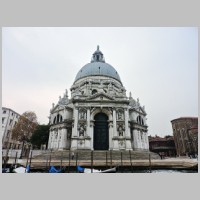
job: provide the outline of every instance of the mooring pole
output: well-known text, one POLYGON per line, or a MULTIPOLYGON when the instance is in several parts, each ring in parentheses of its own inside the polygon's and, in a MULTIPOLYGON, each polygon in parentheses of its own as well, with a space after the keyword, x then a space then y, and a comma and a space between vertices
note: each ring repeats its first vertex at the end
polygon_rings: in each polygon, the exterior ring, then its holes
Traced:
POLYGON ((78 156, 78 152, 76 152, 76 172, 78 172, 77 168, 78 156))
POLYGON ((4 158, 4 170, 5 170, 8 160, 9 147, 6 152, 6 154, 4 158))
POLYGON ((149 168, 150 174, 152 172, 151 169, 151 156, 149 152, 149 168))
POLYGON ((61 155, 61 159, 60 170, 62 167, 62 163, 63 155, 63 151, 61 155))
POLYGON ((121 173, 123 171, 122 168, 123 168, 122 157, 122 150, 121 153, 121 173))
POLYGON ((50 151, 49 164, 49 168, 50 170, 51 158, 51 154, 52 150, 50 151))
POLYGON ((47 172, 48 170, 48 158, 47 156, 46 167, 47 172))
POLYGON ((106 168, 107 166, 107 150, 106 152, 106 168))
POLYGON ((70 173, 70 161, 71 151, 69 149, 69 162, 68 169, 68 173, 70 173))
MULTIPOLYGON (((26 169, 28 165, 29 155, 28 153, 27 158, 25 170, 25 174, 26 173, 26 169)), ((29 152, 30 154, 30 151, 29 152)))
POLYGON ((130 159, 131 167, 131 172, 133 173, 132 158, 131 155, 131 150, 129 150, 130 159))
POLYGON ((31 150, 30 162, 29 163, 30 168, 28 169, 31 169, 31 167, 32 155, 33 150, 31 150))
POLYGON ((15 166, 16 164, 16 163, 18 152, 16 151, 15 159, 14 164, 15 166))
POLYGON ((110 150, 110 155, 111 165, 111 169, 112 167, 112 150, 110 150))
POLYGON ((91 173, 93 173, 93 151, 91 151, 91 173))

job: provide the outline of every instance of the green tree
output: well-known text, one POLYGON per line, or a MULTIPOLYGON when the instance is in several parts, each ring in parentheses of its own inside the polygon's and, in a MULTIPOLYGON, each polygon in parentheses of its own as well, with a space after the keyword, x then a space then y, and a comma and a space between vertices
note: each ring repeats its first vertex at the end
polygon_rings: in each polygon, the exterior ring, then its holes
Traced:
POLYGON ((30 142, 34 145, 38 147, 36 148, 40 148, 41 146, 41 145, 45 144, 47 147, 49 135, 49 130, 50 126, 48 125, 38 125, 36 129, 31 137, 30 142))
POLYGON ((17 123, 12 130, 12 139, 17 140, 21 142, 22 142, 22 149, 20 157, 21 159, 22 155, 24 148, 24 144, 30 142, 30 139, 36 128, 38 126, 37 117, 35 113, 31 111, 25 111, 20 117, 17 123))

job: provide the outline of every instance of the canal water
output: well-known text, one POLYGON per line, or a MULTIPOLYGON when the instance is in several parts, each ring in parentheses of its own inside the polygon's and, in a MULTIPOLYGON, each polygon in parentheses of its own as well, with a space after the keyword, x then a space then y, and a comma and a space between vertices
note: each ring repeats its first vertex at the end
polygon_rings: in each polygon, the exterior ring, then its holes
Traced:
MULTIPOLYGON (((116 172, 109 172, 112 173, 198 173, 198 169, 150 169, 152 170, 148 169, 141 169, 135 168, 137 169, 123 168, 118 168, 116 172)), ((68 168, 64 168, 66 169, 61 173, 78 173, 75 168, 71 168, 70 171, 68 168)), ((33 170, 29 173, 48 173, 48 171, 46 170, 35 170, 37 169, 33 170)), ((101 170, 105 170, 105 168, 101 168, 101 170)))

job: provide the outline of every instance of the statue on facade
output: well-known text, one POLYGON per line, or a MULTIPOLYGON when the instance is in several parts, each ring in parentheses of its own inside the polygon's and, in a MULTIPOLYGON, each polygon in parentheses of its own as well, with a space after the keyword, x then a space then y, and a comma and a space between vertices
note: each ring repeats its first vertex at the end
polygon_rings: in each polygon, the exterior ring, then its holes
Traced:
POLYGON ((123 114, 121 110, 117 112, 118 120, 123 120, 123 114))
POLYGON ((79 119, 86 119, 86 112, 83 110, 81 110, 79 114, 80 118, 79 116, 79 119))
POLYGON ((125 130, 124 125, 123 124, 119 124, 118 127, 117 132, 118 130, 118 135, 121 136, 123 136, 123 134, 125 130))
POLYGON ((85 131, 86 129, 85 130, 85 126, 86 125, 82 124, 81 125, 80 124, 78 129, 79 133, 79 136, 84 136, 85 131))

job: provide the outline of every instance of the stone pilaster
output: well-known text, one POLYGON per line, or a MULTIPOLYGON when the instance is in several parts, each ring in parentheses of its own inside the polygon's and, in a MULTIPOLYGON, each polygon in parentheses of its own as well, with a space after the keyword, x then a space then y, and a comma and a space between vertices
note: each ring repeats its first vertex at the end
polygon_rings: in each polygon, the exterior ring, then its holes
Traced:
POLYGON ((86 136, 90 136, 91 138, 90 131, 90 108, 88 108, 87 111, 87 127, 86 136))
POLYGON ((91 144, 91 150, 94 150, 94 123, 92 120, 90 123, 90 130, 91 144))
POLYGON ((77 136, 78 138, 77 133, 78 118, 78 109, 76 106, 74 109, 74 118, 73 116, 74 120, 74 123, 72 129, 72 134, 71 145, 71 149, 77 149, 77 144, 78 146, 77 141, 77 136))
POLYGON ((109 128, 109 150, 112 150, 113 148, 113 144, 112 140, 113 136, 113 122, 109 122, 109 126, 108 124, 109 128))
POLYGON ((128 123, 129 119, 128 114, 128 109, 125 109, 125 130, 126 144, 126 150, 131 150, 132 149, 131 144, 131 140, 130 129, 128 123))
POLYGON ((61 143, 60 148, 63 149, 67 147, 67 129, 65 128, 63 128, 62 131, 61 143))
POLYGON ((77 137, 77 132, 78 118, 78 108, 75 108, 74 111, 74 129, 73 136, 77 137))
POLYGON ((117 132, 116 119, 116 110, 117 109, 113 108, 113 135, 114 137, 117 136, 117 132))
POLYGON ((133 131, 133 147, 134 149, 138 149, 138 132, 135 128, 133 131))

